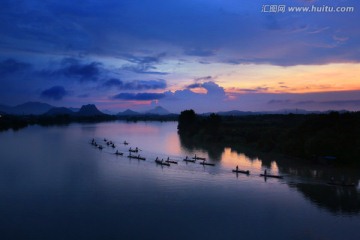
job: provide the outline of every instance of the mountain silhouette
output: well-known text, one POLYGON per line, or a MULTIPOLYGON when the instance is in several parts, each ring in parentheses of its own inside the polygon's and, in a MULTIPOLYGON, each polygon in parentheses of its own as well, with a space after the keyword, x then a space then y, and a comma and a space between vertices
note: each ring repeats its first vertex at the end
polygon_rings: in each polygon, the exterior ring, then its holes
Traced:
POLYGON ((165 115, 172 114, 169 111, 164 108, 160 106, 158 106, 146 112, 146 114, 157 115, 165 115))
POLYGON ((73 115, 76 113, 74 112, 68 108, 64 107, 55 107, 49 110, 49 111, 45 113, 45 115, 49 115, 53 116, 60 115, 73 115))
POLYGON ((76 115, 81 116, 96 116, 105 115, 105 114, 98 110, 94 104, 89 104, 87 105, 83 105, 80 109, 76 114, 76 115))
POLYGON ((139 115, 141 114, 137 112, 129 109, 126 110, 122 112, 120 112, 116 115, 121 116, 132 116, 139 115))

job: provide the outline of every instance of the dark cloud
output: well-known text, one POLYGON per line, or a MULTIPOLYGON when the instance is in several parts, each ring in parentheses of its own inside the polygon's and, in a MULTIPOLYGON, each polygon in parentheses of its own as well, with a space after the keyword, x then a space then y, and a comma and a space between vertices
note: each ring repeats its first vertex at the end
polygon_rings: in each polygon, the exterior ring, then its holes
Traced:
MULTIPOLYGON (((89 1, 78 3, 68 0, 44 3, 39 0, 34 0, 29 3, 10 1, 4 1, 0 10, 1 21, 0 26, 0 49, 22 52, 60 54, 86 54, 94 56, 126 57, 138 67, 124 66, 129 70, 139 73, 159 74, 162 73, 153 69, 158 60, 166 57, 179 59, 190 55, 203 57, 203 62, 246 63, 265 63, 284 66, 307 64, 318 64, 346 62, 360 62, 360 55, 354 49, 359 49, 360 37, 358 26, 360 15, 355 12, 343 14, 310 14, 306 13, 286 14, 269 14, 261 13, 261 5, 255 1, 249 1, 245 4, 241 4, 237 1, 217 1, 211 4, 191 0, 173 1, 154 0, 124 1, 113 0, 105 1, 89 1), (145 57, 137 57, 136 54, 149 55, 145 57), (319 34, 318 29, 328 29, 319 34)), ((342 3, 358 9, 359 1, 346 1, 342 3)), ((304 6, 304 1, 294 1, 293 6, 304 6)), ((72 73, 79 75, 82 71, 77 68, 72 73)), ((274 0, 273 4, 284 3, 279 0, 274 0)))
POLYGON ((129 62, 133 63, 131 64, 124 64, 121 68, 121 70, 131 71, 132 72, 140 74, 150 74, 165 75, 169 73, 165 72, 157 71, 156 72, 157 68, 155 65, 160 63, 162 58, 163 58, 167 55, 165 53, 161 53, 153 56, 136 56, 131 54, 127 54, 122 57, 129 62))
POLYGON ((144 101, 153 100, 157 100, 161 99, 165 97, 165 94, 163 93, 120 93, 110 98, 112 99, 127 100, 144 101))
POLYGON ((118 87, 122 87, 123 86, 123 82, 121 80, 113 78, 114 79, 110 79, 103 83, 102 86, 106 88, 118 87))
POLYGON ((5 76, 16 73, 21 72, 22 72, 31 68, 31 65, 27 63, 19 61, 10 58, 1 62, 0 63, 0 76, 4 77, 5 76))
POLYGON ((166 75, 169 73, 165 72, 155 71, 157 69, 156 67, 149 64, 140 64, 134 65, 126 64, 121 67, 121 70, 124 70, 133 72, 139 74, 149 74, 162 75, 166 75))
POLYGON ((118 79, 111 79, 103 83, 103 87, 110 88, 114 87, 118 89, 119 90, 146 90, 165 89, 167 86, 166 81, 161 79, 159 80, 136 80, 124 82, 118 79))
POLYGON ((63 76, 69 78, 73 78, 77 79, 81 82, 92 81, 97 81, 100 75, 100 66, 102 66, 102 64, 98 62, 82 63, 79 60, 71 58, 67 58, 62 61, 61 66, 59 69, 53 70, 46 70, 42 71, 43 74, 53 76, 63 76))
POLYGON ((269 90, 269 88, 267 87, 257 87, 253 88, 241 88, 231 89, 234 90, 242 92, 251 93, 256 93, 263 92, 269 90))
POLYGON ((193 83, 195 84, 191 84, 186 87, 188 89, 198 88, 202 87, 202 84, 198 83, 193 83))
POLYGON ((193 79, 196 81, 194 82, 205 81, 212 81, 213 79, 213 77, 211 76, 204 76, 206 77, 201 77, 193 79))
POLYGON ((64 87, 60 86, 54 86, 50 88, 43 91, 42 91, 40 96, 43 98, 53 100, 59 100, 63 99, 64 96, 68 95, 68 93, 65 89, 64 87))

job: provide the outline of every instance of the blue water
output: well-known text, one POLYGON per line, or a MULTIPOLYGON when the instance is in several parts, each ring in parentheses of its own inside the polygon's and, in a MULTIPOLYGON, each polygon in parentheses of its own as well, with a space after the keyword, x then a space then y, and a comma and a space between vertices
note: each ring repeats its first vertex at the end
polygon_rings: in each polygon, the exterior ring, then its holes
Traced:
POLYGON ((360 239, 358 228, 360 224, 360 192, 358 187, 350 188, 328 186, 320 177, 312 177, 292 174, 288 167, 283 167, 274 162, 266 167, 261 159, 251 158, 227 148, 220 155, 220 159, 212 159, 206 150, 194 147, 190 149, 182 145, 176 131, 177 122, 162 123, 156 122, 141 123, 112 122, 95 124, 72 124, 68 126, 55 126, 49 127, 31 126, 16 132, 10 131, 0 132, 0 239, 236 239, 360 239), (217 166, 203 166, 197 163, 186 163, 181 160, 186 156, 191 157, 195 154, 205 157, 217 166), (156 157, 165 158, 169 157, 180 162, 176 165, 162 167, 154 163, 156 157), (127 158, 129 147, 141 149, 140 155, 146 157, 146 161, 127 158), (272 173, 285 175, 284 179, 265 179, 258 176, 265 168, 272 173), (230 172, 236 165, 251 172, 249 176, 241 174, 237 175, 230 172), (89 143, 92 138, 105 147, 100 151, 89 143), (116 148, 107 147, 103 139, 104 137, 115 142, 116 148), (124 156, 114 156, 115 149, 124 152, 124 156), (127 147, 121 143, 125 140, 130 143, 127 147))

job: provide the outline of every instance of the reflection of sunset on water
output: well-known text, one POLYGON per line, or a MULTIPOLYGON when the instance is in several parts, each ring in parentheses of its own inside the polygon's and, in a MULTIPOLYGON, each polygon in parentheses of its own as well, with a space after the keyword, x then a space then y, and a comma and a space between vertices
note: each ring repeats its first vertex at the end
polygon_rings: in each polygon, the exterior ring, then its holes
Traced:
MULTIPOLYGON (((235 151, 232 151, 231 148, 225 148, 223 153, 221 157, 221 164, 226 167, 230 168, 234 168, 237 166, 242 170, 250 170, 255 171, 253 170, 260 172, 264 170, 263 166, 262 165, 262 161, 258 158, 252 159, 248 157, 244 154, 242 153, 240 154, 235 151)), ((279 169, 277 163, 273 161, 271 164, 270 168, 270 172, 275 174, 279 173, 279 169)))
POLYGON ((243 154, 239 154, 234 151, 231 151, 231 148, 225 148, 221 158, 222 159, 221 161, 222 165, 227 166, 225 167, 233 168, 237 165, 238 165, 240 169, 246 169, 250 168, 252 169, 261 170, 261 165, 262 165, 261 161, 257 158, 255 159, 251 159, 247 157, 247 156, 243 154))
POLYGON ((169 133, 166 137, 166 140, 164 144, 164 149, 165 147, 166 152, 177 153, 175 154, 180 154, 181 151, 180 146, 178 134, 175 132, 170 134, 169 133))

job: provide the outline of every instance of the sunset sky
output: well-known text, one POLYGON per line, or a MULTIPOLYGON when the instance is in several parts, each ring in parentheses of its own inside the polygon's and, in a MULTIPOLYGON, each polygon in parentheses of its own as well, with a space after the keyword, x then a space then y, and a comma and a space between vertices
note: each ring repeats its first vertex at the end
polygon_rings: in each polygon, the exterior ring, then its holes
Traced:
POLYGON ((275 0, 271 1, 257 0, 94 0, 85 1, 31 0, 24 1, 2 0, 0 10, 0 104, 13 106, 29 101, 45 102, 55 106, 78 107, 84 104, 93 103, 101 110, 122 111, 128 108, 139 111, 161 106, 174 113, 191 108, 198 112, 237 110, 252 111, 291 109, 324 110, 360 110, 360 0, 275 0), (290 12, 287 7, 308 6, 354 7, 354 12, 290 12), (263 6, 268 5, 286 5, 286 12, 262 12, 263 6))

